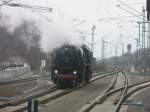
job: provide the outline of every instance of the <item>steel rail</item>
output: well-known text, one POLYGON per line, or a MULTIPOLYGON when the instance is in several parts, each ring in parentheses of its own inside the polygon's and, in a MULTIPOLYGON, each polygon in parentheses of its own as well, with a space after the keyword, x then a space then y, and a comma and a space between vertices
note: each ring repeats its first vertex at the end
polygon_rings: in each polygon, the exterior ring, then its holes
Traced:
MULTIPOLYGON (((0 104, 0 109, 1 109, 11 106, 17 106, 24 103, 28 101, 29 98, 33 98, 36 99, 43 96, 47 94, 51 94, 51 93, 56 91, 57 90, 56 86, 53 87, 45 91, 40 92, 32 95, 17 99, 13 101, 8 102, 3 104, 0 104)), ((62 92, 62 93, 52 97, 48 99, 46 99, 42 101, 40 101, 40 104, 44 104, 43 103, 56 98, 61 97, 61 96, 71 92, 75 90, 76 89, 82 88, 80 87, 76 87, 78 88, 73 88, 73 89, 62 92)), ((118 71, 114 70, 116 71, 111 71, 103 73, 103 75, 101 74, 102 75, 98 75, 94 77, 93 78, 89 83, 91 83, 97 80, 110 75, 120 72, 118 71)), ((27 106, 23 107, 21 109, 17 109, 17 110, 13 112, 17 112, 24 111, 27 109, 27 106)), ((36 77, 34 78, 38 78, 40 76, 36 77)), ((41 75, 40 78, 41 77, 42 77, 41 75)))
MULTIPOLYGON (((61 93, 57 95, 55 95, 46 99, 40 100, 39 99, 39 104, 44 104, 48 102, 50 100, 52 100, 60 97, 73 91, 82 87, 85 85, 81 86, 81 87, 80 86, 76 88, 71 89, 71 90, 64 91, 61 93)), ((91 83, 97 80, 102 78, 113 74, 118 73, 118 71, 114 70, 116 71, 111 71, 103 73, 103 76, 102 74, 100 75, 95 76, 92 80, 91 79, 89 83, 91 83)), ((21 108, 14 111, 12 112, 22 112, 26 110, 27 110, 27 106, 25 106, 21 108)), ((107 92, 109 91, 109 89, 113 88, 111 87, 110 87, 107 92)), ((115 81, 113 82, 116 82, 116 78, 115 81)))
POLYGON ((126 79, 126 83, 125 86, 117 89, 114 89, 108 92, 103 94, 100 96, 95 99, 97 100, 95 100, 91 103, 85 108, 82 110, 77 112, 89 112, 95 105, 101 103, 102 101, 103 103, 105 99, 106 99, 113 94, 118 92, 124 90, 123 94, 121 98, 118 103, 119 103, 119 106, 115 109, 112 111, 115 112, 113 111, 119 112, 119 110, 121 106, 121 105, 125 99, 127 97, 131 95, 132 93, 133 95, 133 92, 141 89, 142 88, 149 87, 150 85, 150 80, 144 81, 139 83, 128 85, 127 84, 128 81, 126 79), (136 87, 137 85, 137 88, 131 92, 127 93, 126 94, 127 90, 128 89, 134 87, 136 87), (146 84, 148 85, 140 86, 144 84, 146 84))
POLYGON ((95 73, 97 74, 93 76, 97 76, 102 75, 108 73, 113 72, 117 71, 116 72, 121 70, 116 69, 118 70, 115 69, 113 70, 107 71, 100 73, 95 73))
MULTIPOLYGON (((13 84, 22 83, 32 81, 37 79, 41 77, 50 77, 50 75, 38 75, 40 76, 29 77, 31 78, 18 79, 14 80, 4 81, 0 82, 0 86, 12 85, 13 84)), ((99 74, 94 75, 94 77, 105 74, 114 72, 116 70, 110 70, 112 71, 103 72, 99 74)))
POLYGON ((50 75, 41 75, 37 76, 28 78, 20 79, 13 80, 5 81, 0 82, 0 86, 12 85, 13 84, 22 83, 35 80, 41 77, 48 77, 49 76, 50 78, 50 75))
MULTIPOLYGON (((114 112, 119 112, 120 109, 122 105, 125 100, 126 99, 131 95, 138 91, 139 91, 148 87, 150 87, 150 83, 140 86, 140 84, 138 87, 134 87, 136 88, 127 93, 122 96, 122 97, 113 111, 114 112)), ((150 81, 149 80, 149 82, 150 82, 150 81)), ((146 83, 147 83, 147 82, 146 81, 146 83)))
POLYGON ((98 75, 94 77, 90 80, 90 83, 104 77, 115 74, 121 72, 119 71, 113 71, 111 72, 107 72, 102 75, 98 75))
POLYGON ((128 85, 128 79, 125 73, 122 71, 123 76, 124 74, 125 80, 125 84, 124 89, 119 101, 118 102, 113 111, 114 112, 118 112, 120 108, 120 106, 123 100, 123 97, 126 95, 127 91, 128 87, 127 89, 128 85))
MULTIPOLYGON (((39 105, 42 104, 44 104, 50 101, 50 100, 54 100, 62 96, 72 92, 72 91, 76 90, 74 87, 73 89, 65 90, 64 90, 58 94, 56 94, 56 95, 45 98, 42 99, 36 98, 38 101, 39 105)), ((22 112, 27 110, 28 109, 28 105, 25 105, 25 106, 18 109, 14 111, 11 112, 22 112)))
MULTIPOLYGON (((93 103, 88 104, 90 105, 89 106, 82 110, 82 107, 81 110, 76 111, 79 112, 89 112, 98 102, 100 103, 104 102, 104 101, 106 97, 104 99, 104 97, 99 101, 99 99, 101 96, 97 98, 93 101, 89 101, 93 103)), ((109 86, 107 89, 106 87, 106 89, 103 94, 104 94, 108 93, 112 88, 113 90, 113 86, 114 87, 118 77, 118 72, 116 76, 115 74, 115 77, 113 81, 109 86)))
POLYGON ((44 91, 31 95, 17 99, 13 101, 8 102, 3 104, 0 104, 0 109, 10 106, 16 106, 27 101, 29 98, 33 98, 40 97, 46 94, 48 94, 55 91, 56 90, 56 86, 52 86, 54 87, 49 87, 51 88, 44 91))

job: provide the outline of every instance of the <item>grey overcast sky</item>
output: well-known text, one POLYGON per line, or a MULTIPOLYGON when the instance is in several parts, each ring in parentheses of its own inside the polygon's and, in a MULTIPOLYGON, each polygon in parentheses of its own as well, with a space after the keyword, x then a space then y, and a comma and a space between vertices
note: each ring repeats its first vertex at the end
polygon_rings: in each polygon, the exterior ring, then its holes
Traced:
MULTIPOLYGON (((4 15, 8 15, 11 19, 6 24, 11 25, 10 30, 13 30, 13 27, 17 26, 23 19, 31 20, 30 19, 34 20, 38 23, 40 28, 42 31, 42 47, 46 50, 50 50, 55 47, 60 45, 67 41, 76 44, 81 44, 81 37, 85 36, 85 43, 90 45, 91 41, 91 30, 93 25, 96 25, 95 33, 94 37, 95 43, 94 55, 100 59, 101 57, 101 38, 104 37, 106 42, 105 53, 106 58, 115 55, 115 47, 119 48, 118 49, 118 55, 121 54, 122 46, 121 42, 125 44, 124 48, 126 52, 126 44, 132 44, 132 51, 135 51, 136 47, 136 43, 135 39, 138 35, 138 28, 137 21, 141 21, 140 18, 133 15, 134 14, 139 16, 142 12, 142 6, 146 7, 145 6, 146 0, 119 0, 126 4, 130 7, 138 11, 138 12, 132 10, 121 3, 117 0, 13 0, 12 3, 19 3, 29 5, 48 7, 54 8, 52 12, 34 10, 28 9, 11 7, 7 6, 2 6, 1 11, 4 15), (129 13, 116 6, 119 4, 120 6, 133 14, 129 13), (119 16, 121 18, 115 18, 119 16), (82 32, 83 33, 79 33, 79 31, 82 32)), ((3 1, 8 1, 6 0, 0 0, 3 1)))

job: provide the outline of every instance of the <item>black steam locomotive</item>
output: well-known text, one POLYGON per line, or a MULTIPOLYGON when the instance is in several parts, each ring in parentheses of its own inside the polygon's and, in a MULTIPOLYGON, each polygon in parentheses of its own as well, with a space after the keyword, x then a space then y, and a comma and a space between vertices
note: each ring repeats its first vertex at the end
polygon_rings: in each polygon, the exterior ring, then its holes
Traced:
POLYGON ((81 46, 82 47, 77 47, 73 45, 64 45, 59 48, 55 49, 52 56, 51 73, 51 78, 55 84, 56 84, 60 87, 62 87, 66 85, 78 85, 82 83, 83 82, 87 82, 91 79, 92 75, 91 65, 92 61, 92 53, 89 48, 85 45, 81 46))

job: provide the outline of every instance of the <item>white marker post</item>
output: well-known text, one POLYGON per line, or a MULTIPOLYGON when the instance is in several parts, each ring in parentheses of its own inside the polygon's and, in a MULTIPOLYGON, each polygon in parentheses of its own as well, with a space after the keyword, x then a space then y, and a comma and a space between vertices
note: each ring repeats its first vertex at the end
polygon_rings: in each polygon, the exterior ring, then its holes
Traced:
POLYGON ((38 100, 34 100, 30 98, 28 101, 28 112, 38 112, 38 100))

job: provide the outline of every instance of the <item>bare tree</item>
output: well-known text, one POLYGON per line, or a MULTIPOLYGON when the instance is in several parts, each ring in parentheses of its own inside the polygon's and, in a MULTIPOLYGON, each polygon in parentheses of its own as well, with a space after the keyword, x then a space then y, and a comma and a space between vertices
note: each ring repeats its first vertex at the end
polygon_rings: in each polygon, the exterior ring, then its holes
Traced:
POLYGON ((35 23, 36 22, 30 21, 23 21, 21 25, 15 28, 13 33, 9 33, 11 32, 7 31, 7 27, 0 25, 0 57, 8 57, 13 55, 22 57, 26 62, 30 64, 33 70, 37 70, 39 68, 40 64, 40 59, 43 54, 42 50, 40 45, 41 37, 40 31, 35 23))

